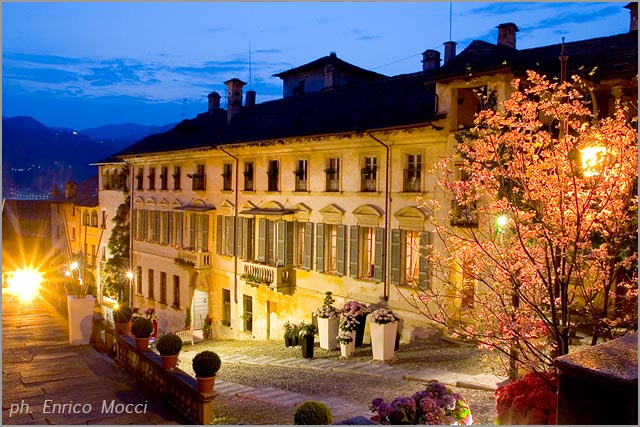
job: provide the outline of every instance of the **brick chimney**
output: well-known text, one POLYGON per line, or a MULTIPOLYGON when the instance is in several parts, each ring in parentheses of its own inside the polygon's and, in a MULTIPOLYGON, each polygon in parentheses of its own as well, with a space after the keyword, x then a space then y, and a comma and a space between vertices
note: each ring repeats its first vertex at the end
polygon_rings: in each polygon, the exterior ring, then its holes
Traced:
POLYGON ((513 23, 504 23, 497 26, 498 30, 498 38, 497 43, 498 45, 510 47, 516 49, 516 34, 519 30, 517 26, 513 23))
POLYGON ((456 55, 456 47, 457 43, 452 41, 449 41, 444 43, 444 64, 446 64, 453 59, 456 55))
POLYGON ((211 113, 215 111, 220 109, 220 99, 221 97, 216 91, 212 92, 208 95, 208 112, 211 113))
POLYGON ((256 92, 252 90, 248 90, 245 97, 245 106, 247 106, 247 107, 255 105, 256 99, 256 92))
POLYGON ((69 199, 75 197, 76 193, 77 186, 75 182, 71 181, 65 184, 65 198, 69 199))
POLYGON ((629 32, 636 31, 638 30, 638 3, 636 2, 631 2, 624 6, 624 7, 630 10, 630 23, 629 32))
POLYGON ((425 51, 422 55, 423 57, 422 61, 423 67, 423 71, 436 70, 440 68, 440 52, 430 49, 425 51))
POLYGON ((232 117, 239 112, 242 108, 243 88, 246 83, 236 78, 233 78, 225 82, 227 89, 227 98, 228 102, 227 111, 227 117, 229 123, 232 117))

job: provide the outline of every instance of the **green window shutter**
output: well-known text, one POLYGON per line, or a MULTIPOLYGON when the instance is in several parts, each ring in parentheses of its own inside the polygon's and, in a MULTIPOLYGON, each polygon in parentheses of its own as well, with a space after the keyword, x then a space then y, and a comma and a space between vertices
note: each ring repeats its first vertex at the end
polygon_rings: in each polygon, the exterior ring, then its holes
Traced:
POLYGON ((432 232, 421 232, 420 247, 419 272, 419 280, 418 287, 425 289, 431 289, 431 283, 430 264, 427 256, 430 250, 426 245, 432 245, 432 232))
POLYGON ((286 236, 286 221, 277 221, 276 225, 277 227, 277 240, 276 266, 285 266, 285 260, 286 252, 285 254, 286 236))
POLYGON ((222 247, 222 239, 223 229, 222 224, 223 220, 223 216, 219 215, 218 215, 216 219, 217 224, 216 225, 216 252, 219 256, 223 254, 222 247))
POLYGON ((285 253, 285 266, 293 266, 294 256, 294 222, 288 221, 290 222, 286 222, 285 253))
POLYGON ((254 250, 255 240, 254 242, 255 236, 255 222, 254 218, 246 218, 245 231, 245 259, 249 260, 253 260, 255 252, 254 250))
POLYGON ((383 228, 375 228, 375 254, 374 277, 375 281, 383 281, 385 270, 384 260, 386 259, 385 254, 385 234, 386 230, 383 228))
POLYGON ((260 218, 258 222, 258 240, 257 255, 256 260, 259 262, 265 262, 266 257, 266 253, 267 221, 265 218, 260 218))
POLYGON ((350 229, 349 257, 350 264, 349 269, 350 277, 358 277, 358 242, 359 226, 351 226, 350 229))
POLYGON ((336 265, 337 269, 337 274, 341 276, 345 275, 345 269, 346 247, 346 225, 337 225, 337 261, 336 265))
POLYGON ((305 224, 305 230, 304 253, 304 268, 307 270, 311 270, 312 264, 312 249, 313 227, 313 223, 309 222, 305 224))
POLYGON ((133 233, 133 238, 135 239, 139 239, 138 220, 137 222, 138 217, 138 213, 139 213, 137 209, 133 209, 131 217, 131 229, 133 233))
POLYGON ((391 284, 400 285, 401 258, 401 230, 397 229, 393 229, 391 232, 391 276, 390 278, 391 284))
POLYGON ((318 223, 316 226, 316 271, 320 272, 324 272, 324 224, 318 223))
POLYGON ((176 218, 176 225, 175 223, 176 231, 176 244, 181 247, 183 246, 183 228, 184 216, 184 212, 178 212, 176 218))
POLYGON ((225 218, 226 222, 225 239, 225 255, 233 256, 234 245, 235 221, 235 217, 229 217, 231 216, 225 218))
POLYGON ((244 240, 243 242, 244 228, 246 223, 245 218, 237 218, 236 239, 236 247, 235 256, 241 258, 243 257, 243 252, 244 240))
POLYGON ((192 249, 196 247, 196 214, 192 213, 189 216, 189 225, 190 229, 189 234, 189 245, 192 249))
POLYGON ((203 251, 208 251, 208 228, 209 216, 206 214, 199 214, 198 217, 198 225, 197 229, 198 237, 198 243, 197 247, 203 251))

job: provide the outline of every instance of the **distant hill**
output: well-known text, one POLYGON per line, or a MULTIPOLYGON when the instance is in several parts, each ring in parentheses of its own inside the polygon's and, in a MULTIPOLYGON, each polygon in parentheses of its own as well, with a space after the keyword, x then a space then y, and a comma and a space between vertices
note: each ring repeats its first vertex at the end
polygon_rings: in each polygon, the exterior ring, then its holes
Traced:
POLYGON ((147 136, 152 134, 165 132, 175 127, 176 123, 159 126, 150 126, 131 123, 126 123, 122 124, 115 124, 106 125, 94 128, 82 129, 80 133, 96 139, 110 140, 123 145, 122 149, 142 139, 147 136))
POLYGON ((55 185, 61 186, 70 180, 81 182, 98 173, 97 167, 89 165, 104 159, 150 134, 163 131, 164 127, 134 125, 136 124, 111 125, 79 132, 68 128, 49 128, 32 117, 24 116, 2 117, 2 184, 3 198, 13 198, 20 194, 48 194, 55 185), (128 135, 127 128, 133 133, 128 135))

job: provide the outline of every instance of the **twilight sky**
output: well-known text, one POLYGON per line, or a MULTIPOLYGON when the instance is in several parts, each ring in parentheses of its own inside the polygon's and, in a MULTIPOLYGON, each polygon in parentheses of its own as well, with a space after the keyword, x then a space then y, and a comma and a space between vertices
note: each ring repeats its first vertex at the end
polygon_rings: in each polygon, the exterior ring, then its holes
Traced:
POLYGON ((282 94, 282 81, 272 75, 309 62, 335 51, 338 57, 357 66, 390 76, 421 71, 421 53, 428 48, 442 51, 442 43, 452 38, 460 53, 474 38, 496 43, 498 23, 513 22, 518 26, 517 48, 525 48, 559 43, 564 36, 567 42, 623 33, 629 29, 629 11, 623 7, 627 2, 604 3, 418 2, 214 2, 12 3, 2 2, 2 115, 7 116, 30 115, 48 126, 63 126, 77 129, 129 122, 150 125, 173 123, 206 111, 207 94, 215 90, 223 96, 221 103, 226 108, 224 81, 235 77, 249 83, 246 88, 257 91, 257 103, 280 98, 282 94))

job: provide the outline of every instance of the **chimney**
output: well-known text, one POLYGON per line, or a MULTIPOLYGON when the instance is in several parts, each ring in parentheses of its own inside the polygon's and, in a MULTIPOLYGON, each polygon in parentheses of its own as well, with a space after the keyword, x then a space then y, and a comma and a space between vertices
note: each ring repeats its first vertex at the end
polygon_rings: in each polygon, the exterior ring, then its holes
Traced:
POLYGON ((69 199, 75 197, 76 193, 76 189, 77 187, 75 182, 71 181, 65 184, 65 198, 69 199))
POLYGON ((440 52, 430 49, 425 51, 422 55, 423 57, 422 61, 423 67, 423 71, 436 70, 440 68, 440 52))
POLYGON ((497 45, 510 47, 515 49, 516 45, 516 34, 519 30, 517 26, 513 23, 503 23, 498 26, 498 36, 497 45))
POLYGON ((247 91, 245 99, 245 106, 249 107, 255 105, 256 97, 256 92, 252 90, 248 90, 250 91, 247 91))
POLYGON ((232 117, 240 111, 242 107, 243 87, 246 83, 236 78, 232 78, 224 83, 227 87, 227 98, 228 102, 227 109, 227 119, 229 123, 232 117))
POLYGON ((629 32, 636 31, 638 30, 638 3, 636 2, 631 2, 624 6, 624 7, 630 10, 630 23, 629 32))
POLYGON ((456 47, 457 43, 452 41, 449 41, 444 43, 444 63, 445 65, 453 59, 456 55, 456 47))
POLYGON ((208 113, 211 113, 215 111, 220 109, 220 99, 221 97, 216 91, 212 92, 208 95, 208 113))

